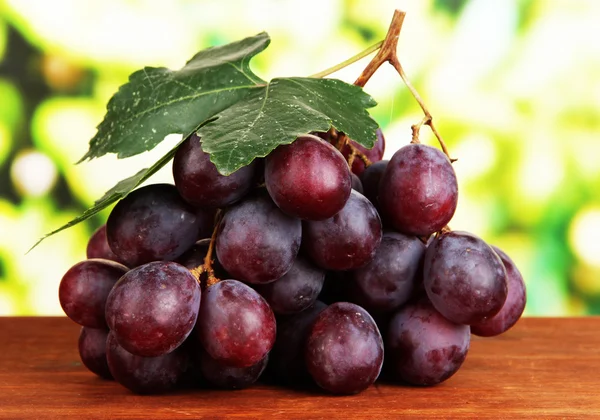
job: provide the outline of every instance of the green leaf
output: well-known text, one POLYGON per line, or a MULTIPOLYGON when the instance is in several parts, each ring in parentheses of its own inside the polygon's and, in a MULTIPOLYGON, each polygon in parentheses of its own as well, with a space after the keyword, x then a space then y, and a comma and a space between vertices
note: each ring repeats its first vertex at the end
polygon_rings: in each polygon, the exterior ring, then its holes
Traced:
POLYGON ((73 226, 93 216, 107 207, 128 195, 132 191, 139 186, 171 160, 174 156, 178 146, 184 141, 182 140, 172 149, 149 168, 145 168, 139 171, 134 175, 118 182, 115 186, 106 192, 100 199, 96 201, 92 207, 86 210, 79 216, 64 225, 40 238, 29 250, 28 253, 45 239, 57 233, 73 226))
POLYGON ((269 36, 264 33, 222 46, 207 49, 197 53, 180 71, 173 71, 166 68, 147 67, 132 74, 127 84, 123 85, 108 103, 106 116, 99 126, 96 135, 91 139, 89 149, 81 160, 96 158, 109 153, 117 153, 119 158, 129 157, 151 149, 161 142, 168 134, 177 133, 187 135, 201 123, 246 97, 266 83, 250 70, 249 63, 252 57, 264 50, 270 42, 269 36))
POLYGON ((217 114, 215 119, 198 130, 202 143, 203 150, 211 154, 211 160, 222 174, 227 175, 248 164, 256 157, 264 157, 279 145, 292 143, 298 136, 313 131, 326 131, 332 126, 365 147, 371 148, 375 142, 378 125, 369 115, 366 109, 375 106, 376 102, 359 87, 334 79, 292 78, 277 78, 240 101, 217 114))

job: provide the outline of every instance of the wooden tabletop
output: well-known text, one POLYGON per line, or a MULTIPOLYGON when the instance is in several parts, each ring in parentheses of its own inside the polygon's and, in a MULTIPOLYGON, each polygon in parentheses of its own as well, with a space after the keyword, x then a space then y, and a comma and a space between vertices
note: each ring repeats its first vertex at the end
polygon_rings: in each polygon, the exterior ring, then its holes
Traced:
POLYGON ((112 381, 101 380, 86 370, 79 361, 76 345, 79 327, 66 318, 0 318, 0 419, 93 418, 117 418, 180 419, 195 418, 218 419, 239 418, 328 419, 450 419, 454 418, 497 419, 529 418, 533 419, 600 418, 600 317, 564 319, 526 318, 504 336, 490 339, 474 338, 466 361, 458 373, 443 384, 428 388, 377 384, 359 395, 338 397, 314 392, 291 390, 263 385, 240 391, 182 391, 162 396, 136 396, 112 381))

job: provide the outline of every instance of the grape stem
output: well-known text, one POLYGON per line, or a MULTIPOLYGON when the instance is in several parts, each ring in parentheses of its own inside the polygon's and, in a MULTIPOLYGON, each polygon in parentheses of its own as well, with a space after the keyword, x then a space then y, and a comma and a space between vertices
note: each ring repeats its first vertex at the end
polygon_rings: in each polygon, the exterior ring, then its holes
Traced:
POLYGON ((397 53, 397 46, 400 33, 406 12, 398 10, 395 10, 389 29, 381 47, 377 53, 354 83, 356 86, 363 87, 384 62, 388 62, 393 66, 400 76, 408 89, 421 108, 425 116, 419 123, 412 126, 412 143, 418 143, 420 128, 424 125, 428 125, 436 137, 443 151, 453 163, 456 159, 451 158, 445 142, 436 128, 433 122, 433 118, 427 107, 414 87, 408 79, 398 58, 397 53))
POLYGON ((356 62, 382 47, 384 41, 379 41, 378 43, 374 44, 361 52, 346 60, 334 66, 314 74, 308 77, 315 78, 322 78, 340 70, 356 62))
POLYGON ((341 153, 343 149, 346 145, 350 149, 350 153, 347 158, 347 163, 350 169, 352 169, 352 166, 355 159, 357 157, 361 159, 366 167, 372 164, 368 157, 357 148, 350 142, 350 138, 342 132, 339 132, 334 128, 332 126, 328 132, 330 140, 341 153))
POLYGON ((207 279, 206 286, 207 288, 221 281, 215 275, 214 270, 212 266, 214 263, 214 259, 212 257, 216 240, 217 232, 219 228, 223 215, 221 210, 218 210, 215 219, 215 226, 212 233, 207 253, 204 259, 203 264, 191 270, 191 273, 201 285, 201 275, 206 274, 207 279))

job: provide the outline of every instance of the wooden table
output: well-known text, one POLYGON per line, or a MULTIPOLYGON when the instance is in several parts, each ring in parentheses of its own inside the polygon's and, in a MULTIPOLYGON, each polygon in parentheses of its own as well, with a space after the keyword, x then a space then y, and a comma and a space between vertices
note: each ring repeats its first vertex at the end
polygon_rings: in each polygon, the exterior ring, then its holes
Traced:
POLYGON ((342 419, 450 419, 454 418, 497 419, 529 418, 533 419, 600 418, 600 317, 562 319, 526 318, 504 336, 491 339, 474 338, 466 362, 455 376, 439 386, 426 388, 379 384, 356 396, 341 397, 270 387, 264 385, 241 391, 185 391, 159 396, 136 396, 114 382, 101 380, 86 370, 79 361, 76 345, 79 327, 66 318, 0 318, 0 419, 75 418, 79 419, 112 418, 184 419, 189 418, 223 419, 227 418, 342 419))

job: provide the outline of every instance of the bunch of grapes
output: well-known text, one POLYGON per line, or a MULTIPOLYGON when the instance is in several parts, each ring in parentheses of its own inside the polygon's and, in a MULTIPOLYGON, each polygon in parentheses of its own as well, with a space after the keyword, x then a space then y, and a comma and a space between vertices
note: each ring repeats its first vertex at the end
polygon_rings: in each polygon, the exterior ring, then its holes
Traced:
POLYGON ((202 148, 201 139, 194 134, 182 143, 173 160, 174 185, 156 184, 137 189, 115 205, 107 221, 89 240, 86 259, 69 269, 60 283, 59 298, 66 315, 82 326, 78 347, 83 364, 100 377, 112 378, 135 393, 156 393, 191 384, 237 389, 250 386, 262 376, 286 385, 315 384, 333 394, 354 394, 367 388, 381 376, 389 380, 419 385, 433 385, 448 379, 460 368, 468 352, 471 333, 490 337, 510 329, 520 317, 525 307, 525 288, 521 274, 507 255, 471 233, 450 230, 448 224, 455 211, 458 197, 456 176, 448 156, 435 148, 414 142, 398 150, 389 161, 381 160, 386 142, 380 130, 374 148, 367 150, 333 130, 301 136, 226 177, 221 175, 202 148))

